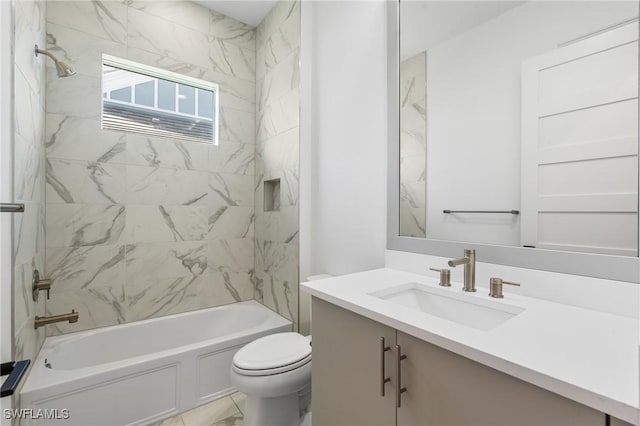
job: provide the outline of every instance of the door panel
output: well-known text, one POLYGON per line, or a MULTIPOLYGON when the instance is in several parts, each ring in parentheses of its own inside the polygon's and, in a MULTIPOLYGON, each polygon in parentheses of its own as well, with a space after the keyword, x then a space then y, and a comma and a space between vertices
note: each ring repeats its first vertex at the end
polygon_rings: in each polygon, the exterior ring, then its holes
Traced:
POLYGON ((638 238, 628 238, 638 233, 638 22, 633 22, 531 59, 522 65, 522 244, 535 247, 616 255, 637 256, 638 238), (610 232, 612 223, 616 223, 625 232, 610 232))
POLYGON ((399 426, 417 425, 452 426, 501 426, 522 426, 561 425, 603 426, 605 421, 604 414, 545 390, 398 331, 398 343, 407 357, 402 363, 402 384, 408 389, 402 396, 402 407, 397 410, 397 422, 399 426))
MULTIPOLYGON (((395 340, 395 330, 321 300, 313 298, 312 303, 313 355, 312 404, 313 422, 314 426, 355 426, 394 425, 396 420, 393 389, 395 385, 393 380, 385 385, 385 396, 380 396, 381 372, 381 361, 380 338, 384 337, 387 345, 393 347, 395 340)), ((392 351, 390 350, 384 354, 386 377, 392 376, 392 351)))

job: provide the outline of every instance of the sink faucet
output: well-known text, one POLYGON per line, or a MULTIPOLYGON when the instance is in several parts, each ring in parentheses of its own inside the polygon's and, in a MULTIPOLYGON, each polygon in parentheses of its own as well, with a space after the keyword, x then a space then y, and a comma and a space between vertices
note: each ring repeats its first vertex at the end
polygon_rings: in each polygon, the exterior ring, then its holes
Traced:
POLYGON ((449 260, 447 264, 451 267, 455 267, 459 265, 464 265, 464 284, 463 291, 470 292, 476 292, 475 283, 475 250, 467 249, 464 252, 464 258, 449 260))

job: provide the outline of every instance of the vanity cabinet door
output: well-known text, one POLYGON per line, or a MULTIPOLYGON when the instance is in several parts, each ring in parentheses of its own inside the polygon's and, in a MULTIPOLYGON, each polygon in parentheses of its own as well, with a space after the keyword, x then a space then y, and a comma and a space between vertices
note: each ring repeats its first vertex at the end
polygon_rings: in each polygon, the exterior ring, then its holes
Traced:
MULTIPOLYGON (((385 384, 385 397, 381 396, 381 355, 380 338, 384 338, 387 346, 395 346, 396 330, 313 297, 312 304, 313 319, 312 323, 313 349, 312 374, 312 420, 314 426, 352 426, 395 425, 396 415, 392 382, 385 384)), ((392 350, 384 353, 386 377, 392 374, 392 350)))
POLYGON ((398 331, 397 340, 407 358, 402 361, 402 386, 408 389, 401 395, 401 407, 397 411, 397 425, 402 426, 409 425, 466 426, 499 425, 510 426, 529 425, 533 426, 590 425, 602 426, 605 422, 604 414, 548 391, 398 331))

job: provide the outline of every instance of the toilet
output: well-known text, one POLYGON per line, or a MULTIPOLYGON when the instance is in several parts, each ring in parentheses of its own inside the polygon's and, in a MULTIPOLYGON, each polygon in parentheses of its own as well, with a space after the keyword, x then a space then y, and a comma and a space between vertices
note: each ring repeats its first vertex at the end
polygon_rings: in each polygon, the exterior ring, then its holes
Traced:
POLYGON ((294 332, 285 332, 262 337, 246 345, 234 355, 231 370, 231 380, 237 390, 247 395, 245 415, 245 424, 249 426, 300 426, 302 417, 309 411, 311 399, 311 339, 294 332))

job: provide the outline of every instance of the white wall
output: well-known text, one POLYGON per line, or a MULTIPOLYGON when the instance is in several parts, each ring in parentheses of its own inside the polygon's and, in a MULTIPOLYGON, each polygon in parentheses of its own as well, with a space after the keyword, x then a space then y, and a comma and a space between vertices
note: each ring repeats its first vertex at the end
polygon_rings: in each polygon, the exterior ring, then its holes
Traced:
POLYGON ((386 243, 386 167, 387 129, 386 85, 386 3, 382 0, 370 1, 308 2, 302 7, 303 23, 307 12, 311 14, 311 32, 303 35, 302 50, 311 48, 311 55, 301 64, 303 99, 310 96, 312 109, 309 116, 301 118, 304 128, 305 118, 310 120, 311 133, 303 131, 301 145, 301 192, 311 196, 301 198, 301 267, 302 279, 309 274, 327 273, 337 275, 384 266, 384 255, 386 243), (310 88, 304 81, 311 78, 310 88))
POLYGON ((560 44, 638 15, 636 2, 541 2, 526 3, 439 45, 430 48, 427 53, 427 183, 427 237, 435 239, 474 241, 510 245, 520 245, 520 225, 517 215, 443 215, 442 209, 501 210, 520 209, 520 69, 523 60, 553 50, 560 44))

